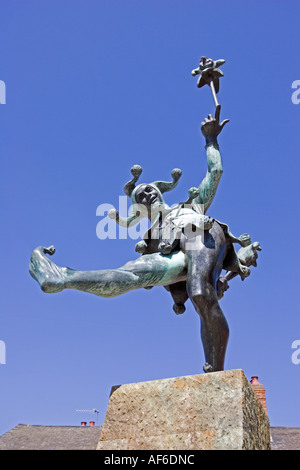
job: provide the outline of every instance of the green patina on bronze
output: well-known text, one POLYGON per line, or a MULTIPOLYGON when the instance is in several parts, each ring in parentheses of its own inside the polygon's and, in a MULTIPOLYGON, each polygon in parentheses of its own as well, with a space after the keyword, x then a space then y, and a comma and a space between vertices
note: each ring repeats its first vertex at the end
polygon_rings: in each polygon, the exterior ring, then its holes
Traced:
POLYGON ((109 216, 122 226, 129 227, 136 224, 144 217, 148 217, 151 225, 141 241, 137 242, 135 250, 142 255, 118 268, 92 271, 81 271, 58 266, 46 255, 53 255, 55 251, 54 247, 37 247, 32 253, 30 263, 30 273, 38 282, 44 292, 53 293, 67 288, 87 292, 104 297, 114 297, 139 288, 151 289, 156 286, 164 286, 173 296, 175 314, 182 314, 185 310, 185 303, 189 298, 201 319, 201 336, 206 361, 204 372, 223 370, 229 331, 225 317, 218 302, 229 287, 228 281, 239 275, 243 281, 250 273, 249 266, 256 266, 257 252, 261 250, 259 242, 251 243, 251 238, 247 233, 237 237, 230 232, 228 225, 214 219, 206 214, 213 200, 223 173, 222 161, 217 139, 229 119, 219 122, 221 107, 217 101, 216 94, 219 90, 219 78, 224 75, 218 68, 226 61, 202 57, 198 68, 192 71, 192 75, 200 75, 197 85, 199 88, 206 84, 210 86, 216 106, 214 118, 211 114, 201 123, 201 130, 206 142, 207 172, 198 187, 190 187, 186 200, 170 208, 164 201, 163 194, 175 188, 182 174, 181 169, 175 168, 171 173, 172 181, 159 181, 137 184, 143 169, 137 164, 131 168, 132 179, 125 184, 124 191, 132 201, 132 211, 128 218, 121 217, 116 209, 109 211, 109 216), (240 244, 240 249, 236 252, 233 244, 240 244), (227 272, 222 276, 222 269, 227 272))

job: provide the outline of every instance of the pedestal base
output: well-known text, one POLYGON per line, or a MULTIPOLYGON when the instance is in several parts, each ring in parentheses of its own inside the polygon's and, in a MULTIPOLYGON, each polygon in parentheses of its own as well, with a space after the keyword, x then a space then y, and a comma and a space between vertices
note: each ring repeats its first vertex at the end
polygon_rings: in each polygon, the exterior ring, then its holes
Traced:
POLYGON ((264 450, 270 449, 270 442, 269 419, 261 404, 255 395, 243 371, 238 369, 204 374, 122 385, 114 390, 110 398, 97 450, 104 450, 253 450, 264 450))

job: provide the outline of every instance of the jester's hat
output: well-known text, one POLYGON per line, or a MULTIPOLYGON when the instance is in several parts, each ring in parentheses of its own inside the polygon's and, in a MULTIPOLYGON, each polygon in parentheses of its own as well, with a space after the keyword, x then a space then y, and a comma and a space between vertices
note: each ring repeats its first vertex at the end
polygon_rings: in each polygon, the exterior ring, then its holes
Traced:
MULTIPOLYGON (((174 180, 170 182, 160 181, 156 181, 149 184, 149 185, 154 187, 161 194, 167 192, 175 188, 181 176, 182 172, 180 169, 176 168, 172 170, 171 175, 174 180)), ((138 165, 134 165, 131 169, 131 172, 134 178, 125 184, 124 189, 125 194, 132 198, 132 202, 135 203, 135 198, 134 196, 136 191, 141 185, 136 186, 136 183, 140 176, 142 172, 142 167, 138 165)))
MULTIPOLYGON (((118 212, 115 210, 110 211, 109 214, 111 218, 115 219, 118 224, 127 227, 134 225, 140 220, 140 213, 135 206, 136 204, 135 194, 138 189, 142 184, 136 186, 136 182, 137 182, 142 172, 142 167, 139 165, 135 165, 131 167, 131 171, 133 178, 124 185, 124 191, 127 196, 131 198, 132 202, 132 209, 131 213, 128 218, 124 218, 119 216, 118 212)), ((161 197, 163 202, 163 198, 162 194, 171 190, 175 188, 182 174, 181 170, 177 168, 172 170, 171 175, 173 180, 171 182, 161 181, 156 181, 147 185, 154 187, 161 197)))

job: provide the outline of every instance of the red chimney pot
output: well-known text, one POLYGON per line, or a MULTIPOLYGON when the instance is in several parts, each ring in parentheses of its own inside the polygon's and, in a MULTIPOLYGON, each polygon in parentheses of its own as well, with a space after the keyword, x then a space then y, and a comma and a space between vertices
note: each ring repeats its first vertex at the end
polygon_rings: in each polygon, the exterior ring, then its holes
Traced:
POLYGON ((268 414, 266 404, 265 389, 263 385, 258 381, 258 376, 253 376, 250 381, 252 388, 253 391, 261 403, 263 407, 267 414, 268 414))
POLYGON ((85 427, 87 423, 87 422, 82 421, 81 424, 82 427, 85 427))
POLYGON ((89 424, 90 428, 91 427, 95 426, 95 421, 90 421, 89 424))

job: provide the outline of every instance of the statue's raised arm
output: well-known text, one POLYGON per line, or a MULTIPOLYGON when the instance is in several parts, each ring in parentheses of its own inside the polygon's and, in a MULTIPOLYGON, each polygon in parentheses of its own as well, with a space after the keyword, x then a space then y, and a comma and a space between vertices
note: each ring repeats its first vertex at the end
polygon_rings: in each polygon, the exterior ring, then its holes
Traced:
POLYGON ((201 205, 205 213, 211 204, 215 195, 219 182, 223 172, 221 155, 219 149, 217 138, 224 126, 229 120, 227 119, 223 120, 220 125, 219 120, 221 107, 219 104, 216 108, 215 117, 210 114, 201 124, 201 130, 206 140, 207 164, 208 167, 206 175, 199 186, 199 194, 195 200, 196 203, 201 205))

